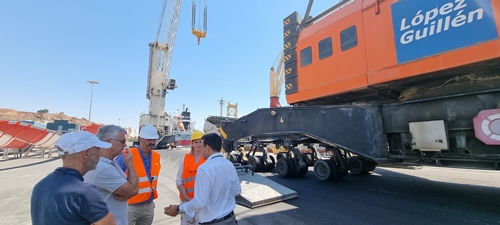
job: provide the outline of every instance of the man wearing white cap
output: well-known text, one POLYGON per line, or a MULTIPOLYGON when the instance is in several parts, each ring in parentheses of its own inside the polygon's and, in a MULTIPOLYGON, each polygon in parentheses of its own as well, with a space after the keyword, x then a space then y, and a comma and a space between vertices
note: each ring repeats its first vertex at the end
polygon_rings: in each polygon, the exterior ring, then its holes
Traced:
POLYGON ((100 148, 110 148, 111 144, 101 141, 94 135, 88 132, 73 132, 64 134, 55 144, 63 162, 63 166, 58 168, 40 181, 34 186, 31 198, 31 217, 33 225, 76 224, 116 225, 115 220, 97 189, 94 185, 83 182, 83 176, 89 171, 95 169, 100 157, 100 148))

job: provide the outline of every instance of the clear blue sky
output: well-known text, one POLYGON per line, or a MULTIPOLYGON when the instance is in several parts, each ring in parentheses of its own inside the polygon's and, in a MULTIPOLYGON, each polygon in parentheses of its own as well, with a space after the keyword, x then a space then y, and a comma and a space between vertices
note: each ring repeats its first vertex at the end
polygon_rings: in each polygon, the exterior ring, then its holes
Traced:
MULTIPOLYGON (((124 1, 112 0, 46 0, 0 1, 0 107, 32 112, 45 108, 54 113, 63 112, 68 115, 87 119, 89 115, 91 85, 86 80, 95 80, 100 83, 94 86, 91 121, 106 124, 117 124, 138 129, 140 113, 146 111, 149 103, 145 96, 149 55, 148 43, 154 41, 163 0, 124 1)), ((304 16, 308 0, 257 0, 247 1, 225 0, 208 0, 208 35, 198 46, 196 39, 191 33, 191 1, 183 0, 170 73, 170 78, 176 79, 178 88, 166 95, 166 111, 170 114, 184 105, 189 108, 198 128, 202 128, 204 120, 208 115, 219 115, 220 106, 218 101, 222 98, 226 101, 222 112, 225 117, 227 102, 238 103, 238 117, 244 116, 258 108, 269 108, 269 70, 275 61, 283 44, 282 33, 282 20, 292 12, 297 11, 304 16)), ((315 1, 311 15, 316 15, 339 1, 315 1)), ((286 106, 283 89, 280 102, 286 106)))

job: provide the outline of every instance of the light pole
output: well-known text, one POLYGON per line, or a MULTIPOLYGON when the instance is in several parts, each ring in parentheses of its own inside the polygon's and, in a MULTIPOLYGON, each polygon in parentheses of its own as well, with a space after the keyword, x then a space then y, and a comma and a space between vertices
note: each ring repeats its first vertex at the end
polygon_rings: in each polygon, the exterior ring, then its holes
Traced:
POLYGON ((91 120, 89 119, 91 119, 92 103, 93 94, 94 84, 100 84, 97 81, 91 80, 86 81, 91 84, 92 84, 91 94, 90 103, 89 115, 88 124, 90 124, 91 120))

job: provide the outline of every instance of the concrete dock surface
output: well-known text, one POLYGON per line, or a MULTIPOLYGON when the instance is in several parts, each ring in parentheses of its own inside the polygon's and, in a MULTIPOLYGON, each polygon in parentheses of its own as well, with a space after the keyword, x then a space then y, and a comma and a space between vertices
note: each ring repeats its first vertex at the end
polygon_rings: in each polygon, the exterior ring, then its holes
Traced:
MULTIPOLYGON (((236 206, 235 213, 239 224, 277 225, 334 224, 404 224, 412 225, 427 224, 500 224, 498 193, 500 186, 500 172, 496 170, 483 170, 429 167, 425 166, 421 169, 378 168, 371 174, 364 176, 347 175, 343 180, 335 182, 323 182, 316 179, 312 169, 304 177, 292 179, 278 179, 274 173, 261 173, 259 174, 297 191, 299 198, 251 209, 241 205, 236 206), (375 207, 382 202, 384 207, 375 207), (398 215, 392 217, 386 215, 398 215)), ((30 199, 33 186, 56 168, 62 165, 62 161, 54 153, 51 157, 42 158, 36 151, 26 157, 0 160, 0 192, 3 196, 0 200, 0 225, 22 225, 31 224, 30 209, 30 199)), ((177 149, 173 151, 159 150, 162 165, 158 187, 159 197, 155 201, 156 206, 154 224, 180 224, 180 216, 174 218, 163 214, 163 207, 179 202, 175 179, 179 163, 182 157, 190 149, 177 149)))
MULTIPOLYGON (((62 161, 55 153, 50 157, 41 158, 39 153, 35 152, 27 157, 17 158, 10 157, 5 160, 0 160, 0 192, 3 196, 0 200, 0 224, 17 225, 27 225, 31 224, 30 208, 30 199, 33 186, 39 181, 52 172, 58 167, 62 166, 62 161)), ((178 191, 175 184, 175 179, 179 164, 183 154, 188 153, 188 148, 171 151, 160 150, 162 167, 159 178, 158 188, 159 197, 155 201, 155 216, 153 224, 180 224, 180 216, 175 217, 171 217, 164 214, 163 207, 173 204, 179 204, 178 191)), ((250 223, 240 220, 239 215, 252 215, 250 208, 237 205, 235 211, 239 223, 244 225, 250 223)))

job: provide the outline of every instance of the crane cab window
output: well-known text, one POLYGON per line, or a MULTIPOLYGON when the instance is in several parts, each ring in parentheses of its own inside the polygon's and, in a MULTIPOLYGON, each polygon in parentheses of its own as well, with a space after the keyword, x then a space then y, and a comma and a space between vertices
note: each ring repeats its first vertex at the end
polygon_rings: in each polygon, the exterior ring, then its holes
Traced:
POLYGON ((310 45, 309 47, 305 48, 300 51, 301 67, 304 67, 312 63, 312 49, 310 45))
POLYGON ((319 59, 321 60, 327 58, 332 55, 333 52, 332 47, 332 41, 331 36, 320 41, 318 45, 319 53, 319 59))
POLYGON ((357 46, 358 43, 357 36, 356 26, 352 26, 344 30, 340 33, 341 46, 341 50, 344 51, 345 51, 354 47, 357 46))

